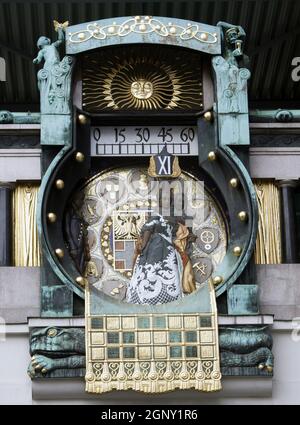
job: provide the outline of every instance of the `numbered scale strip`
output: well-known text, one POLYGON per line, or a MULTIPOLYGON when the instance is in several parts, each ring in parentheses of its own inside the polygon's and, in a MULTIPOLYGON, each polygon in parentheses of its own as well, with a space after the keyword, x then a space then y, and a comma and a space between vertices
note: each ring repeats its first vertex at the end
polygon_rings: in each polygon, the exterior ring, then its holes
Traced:
POLYGON ((196 127, 191 125, 190 127, 184 126, 162 127, 158 126, 138 127, 133 126, 117 127, 103 126, 101 127, 91 127, 91 156, 125 156, 129 155, 134 156, 149 156, 159 154, 166 145, 170 154, 179 155, 198 156, 198 141, 196 127))

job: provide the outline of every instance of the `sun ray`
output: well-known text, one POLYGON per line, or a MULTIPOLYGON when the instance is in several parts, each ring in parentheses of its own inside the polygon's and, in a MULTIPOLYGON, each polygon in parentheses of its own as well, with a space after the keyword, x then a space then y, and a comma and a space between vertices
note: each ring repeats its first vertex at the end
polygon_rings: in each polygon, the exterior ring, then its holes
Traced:
POLYGON ((135 47, 117 48, 110 50, 100 50, 84 56, 83 67, 83 97, 84 107, 87 111, 94 112, 111 109, 146 110, 192 109, 197 110, 202 109, 201 56, 197 53, 188 53, 178 48, 174 56, 174 48, 153 46, 135 47))

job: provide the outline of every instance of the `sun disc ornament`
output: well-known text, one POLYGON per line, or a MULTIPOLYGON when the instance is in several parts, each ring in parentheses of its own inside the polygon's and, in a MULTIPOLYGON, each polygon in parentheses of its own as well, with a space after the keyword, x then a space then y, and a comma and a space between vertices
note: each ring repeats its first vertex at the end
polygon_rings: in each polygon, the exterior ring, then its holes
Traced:
POLYGON ((92 113, 102 110, 147 110, 202 109, 203 103, 203 96, 201 82, 201 62, 197 54, 186 56, 184 52, 177 53, 174 61, 174 49, 166 48, 158 48, 152 46, 147 48, 138 49, 129 48, 121 50, 117 48, 111 50, 86 55, 84 60, 83 79, 83 108, 92 113))
POLYGON ((149 81, 142 79, 137 79, 139 80, 133 82, 131 85, 131 94, 138 99, 147 99, 151 97, 153 93, 153 84, 149 81))

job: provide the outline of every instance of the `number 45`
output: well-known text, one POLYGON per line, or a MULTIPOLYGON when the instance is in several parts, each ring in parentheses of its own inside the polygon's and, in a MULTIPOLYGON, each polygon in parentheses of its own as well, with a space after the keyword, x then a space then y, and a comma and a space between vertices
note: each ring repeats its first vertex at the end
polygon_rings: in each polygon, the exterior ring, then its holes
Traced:
POLYGON ((171 133, 172 129, 173 128, 168 128, 162 127, 158 134, 158 137, 161 137, 163 143, 168 142, 166 143, 171 142, 173 141, 173 137, 171 133))

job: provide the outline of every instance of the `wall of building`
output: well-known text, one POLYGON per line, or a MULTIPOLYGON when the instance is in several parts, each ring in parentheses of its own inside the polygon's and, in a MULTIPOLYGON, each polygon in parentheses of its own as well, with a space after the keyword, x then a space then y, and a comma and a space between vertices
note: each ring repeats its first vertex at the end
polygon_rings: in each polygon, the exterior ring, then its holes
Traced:
MULTIPOLYGON (((29 327, 38 325, 38 320, 27 320, 31 317, 38 317, 40 305, 39 268, 0 267, 0 404, 56 404, 60 403, 107 404, 122 403, 131 405, 133 397, 136 403, 175 405, 180 404, 283 404, 300 403, 300 338, 294 328, 300 327, 300 293, 298 277, 300 273, 300 264, 257 265, 257 278, 259 285, 260 313, 274 315, 273 329, 275 366, 273 379, 268 378, 244 377, 223 378, 223 392, 208 395, 194 391, 184 391, 156 396, 147 396, 130 392, 114 392, 100 396, 85 394, 83 379, 57 380, 31 380, 26 373, 30 359, 29 350, 29 327)), ((274 148, 250 148, 250 167, 252 178, 298 179, 300 164, 300 149, 279 148, 275 153, 274 148)), ((0 150, 0 181, 33 180, 40 180, 40 150, 0 150)), ((43 326, 54 324, 44 319, 43 326)), ((73 326, 73 321, 69 320, 66 326, 73 326)))
MULTIPOLYGON (((140 393, 134 393, 135 404, 158 404, 162 405, 197 404, 300 404, 300 365, 298 360, 300 356, 300 337, 297 342, 293 336, 292 322, 275 321, 273 327, 275 367, 273 379, 252 377, 247 378, 233 377, 224 377, 223 382, 223 388, 221 392, 208 394, 192 391, 178 391, 166 394, 147 396, 140 393)), ((1 337, 0 348, 0 404, 123 404, 132 405, 133 392, 114 392, 102 395, 90 395, 85 393, 83 379, 54 380, 44 379, 33 381, 28 377, 26 371, 30 360, 28 343, 29 337, 27 325, 7 325, 5 341, 1 337)))

